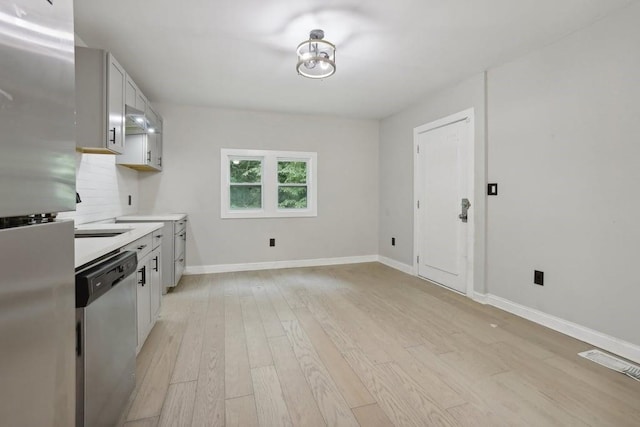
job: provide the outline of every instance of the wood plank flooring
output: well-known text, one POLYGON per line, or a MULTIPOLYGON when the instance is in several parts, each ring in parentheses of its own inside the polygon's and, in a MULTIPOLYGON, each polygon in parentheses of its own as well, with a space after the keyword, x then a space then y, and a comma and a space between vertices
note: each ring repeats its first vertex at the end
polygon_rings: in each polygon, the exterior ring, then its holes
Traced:
POLYGON ((185 276, 178 287, 164 297, 161 316, 137 358, 137 385, 120 424, 125 427, 192 426, 453 426, 546 425, 640 426, 640 383, 577 356, 577 352, 591 349, 589 345, 491 307, 481 305, 455 293, 376 263, 353 265, 190 276, 185 276))

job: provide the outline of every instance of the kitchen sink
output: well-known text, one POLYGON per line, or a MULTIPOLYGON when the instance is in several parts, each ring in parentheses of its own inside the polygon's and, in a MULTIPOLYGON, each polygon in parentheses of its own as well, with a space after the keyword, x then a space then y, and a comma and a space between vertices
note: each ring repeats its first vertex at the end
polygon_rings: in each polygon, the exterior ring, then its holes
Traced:
POLYGON ((83 229, 81 230, 75 230, 75 238, 85 238, 108 237, 114 237, 124 233, 130 231, 129 229, 83 229))

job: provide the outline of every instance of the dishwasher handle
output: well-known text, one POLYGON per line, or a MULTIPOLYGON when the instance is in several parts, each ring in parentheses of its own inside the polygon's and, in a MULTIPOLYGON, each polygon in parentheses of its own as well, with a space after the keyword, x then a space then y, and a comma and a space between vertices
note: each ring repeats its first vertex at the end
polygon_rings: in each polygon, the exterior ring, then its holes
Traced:
POLYGON ((79 320, 76 324, 76 353, 78 357, 82 356, 82 325, 80 321, 79 320))

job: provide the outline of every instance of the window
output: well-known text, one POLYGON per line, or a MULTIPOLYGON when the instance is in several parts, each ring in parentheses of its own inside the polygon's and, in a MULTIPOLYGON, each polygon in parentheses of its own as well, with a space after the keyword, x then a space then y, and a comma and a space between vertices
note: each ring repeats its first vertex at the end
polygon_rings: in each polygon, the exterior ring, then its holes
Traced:
POLYGON ((229 165, 230 189, 229 187, 230 195, 229 199, 231 209, 260 209, 262 206, 262 159, 253 159, 231 158, 229 165))
POLYGON ((308 172, 307 161, 291 160, 278 160, 278 209, 307 209, 307 195, 308 191, 307 180, 307 176, 308 172))
POLYGON ((317 154, 308 152, 285 152, 277 151, 221 149, 221 218, 296 217, 317 216, 317 201, 316 172, 317 154))

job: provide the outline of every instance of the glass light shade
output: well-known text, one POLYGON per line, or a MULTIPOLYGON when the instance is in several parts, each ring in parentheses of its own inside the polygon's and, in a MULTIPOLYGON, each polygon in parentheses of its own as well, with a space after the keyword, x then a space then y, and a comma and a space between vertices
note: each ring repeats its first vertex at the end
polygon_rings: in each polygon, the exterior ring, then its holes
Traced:
POLYGON ((335 45, 325 40, 311 38, 297 46, 297 55, 298 59, 296 69, 299 74, 305 77, 316 79, 320 79, 328 77, 334 74, 336 70, 335 59, 335 52, 336 50, 335 45))

